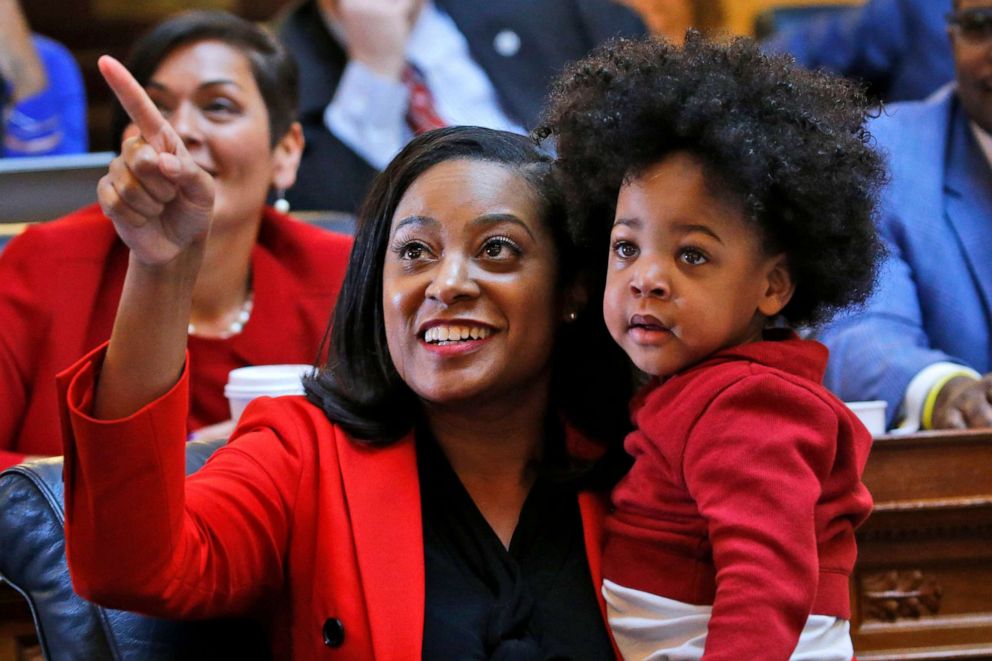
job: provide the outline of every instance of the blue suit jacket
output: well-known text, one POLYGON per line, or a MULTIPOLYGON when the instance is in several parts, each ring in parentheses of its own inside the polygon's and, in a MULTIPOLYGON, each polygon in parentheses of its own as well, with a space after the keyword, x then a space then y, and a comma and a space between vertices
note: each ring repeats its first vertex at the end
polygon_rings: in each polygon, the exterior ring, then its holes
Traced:
POLYGON ((952 86, 948 86, 926 101, 893 105, 869 127, 891 166, 891 181, 883 195, 880 231, 890 253, 883 266, 877 288, 866 309, 839 317, 821 336, 832 352, 825 383, 844 400, 886 399, 890 425, 912 377, 929 364, 940 361, 959 362, 985 374, 992 365, 992 172, 973 134, 952 86))
POLYGON ((868 0, 862 7, 820 16, 777 33, 763 45, 769 51, 790 53, 806 68, 823 68, 838 74, 867 81, 881 98, 892 101, 922 99, 954 77, 952 52, 946 32, 944 16, 952 9, 952 0, 868 0))

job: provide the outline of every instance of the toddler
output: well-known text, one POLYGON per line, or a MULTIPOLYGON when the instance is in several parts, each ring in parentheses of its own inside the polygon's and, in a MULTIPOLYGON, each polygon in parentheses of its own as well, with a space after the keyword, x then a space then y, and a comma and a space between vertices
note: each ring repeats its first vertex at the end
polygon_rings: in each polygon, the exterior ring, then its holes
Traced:
POLYGON ((638 368, 653 378, 633 403, 634 430, 624 443, 635 464, 614 491, 603 565, 609 621, 617 643, 626 659, 851 660, 849 580, 856 556, 855 529, 869 514, 872 500, 860 479, 872 438, 850 410, 821 385, 828 353, 820 343, 801 339, 789 328, 820 322, 841 307, 863 301, 870 290, 880 247, 871 221, 883 169, 863 127, 867 101, 852 84, 798 69, 789 59, 765 57, 748 39, 718 45, 690 32, 682 48, 659 42, 616 42, 569 69, 558 83, 543 133, 557 135, 561 172, 576 204, 582 234, 593 245, 610 246, 602 309, 609 332, 638 368))

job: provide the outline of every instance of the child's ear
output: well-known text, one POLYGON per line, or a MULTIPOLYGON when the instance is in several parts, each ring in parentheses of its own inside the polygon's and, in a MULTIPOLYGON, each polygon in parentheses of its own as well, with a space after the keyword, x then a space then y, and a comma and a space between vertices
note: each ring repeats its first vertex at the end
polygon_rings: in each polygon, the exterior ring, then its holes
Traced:
POLYGON ((779 314, 789 302, 795 290, 795 285, 792 279, 787 259, 783 253, 769 259, 766 268, 765 289, 758 302, 758 311, 766 317, 772 318, 779 314))

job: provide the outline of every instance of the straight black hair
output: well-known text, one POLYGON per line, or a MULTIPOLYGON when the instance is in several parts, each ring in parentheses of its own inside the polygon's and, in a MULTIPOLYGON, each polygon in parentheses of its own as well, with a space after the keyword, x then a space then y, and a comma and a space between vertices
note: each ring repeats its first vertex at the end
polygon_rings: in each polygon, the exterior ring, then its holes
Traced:
MULTIPOLYGON (((579 279, 590 260, 580 253, 568 230, 564 202, 552 171, 553 160, 532 138, 502 131, 472 127, 450 127, 426 133, 412 140, 375 180, 361 210, 347 273, 320 353, 328 348, 327 362, 304 382, 307 397, 353 437, 374 444, 390 444, 409 432, 419 420, 420 401, 398 375, 388 349, 383 318, 383 269, 392 218, 404 193, 417 178, 434 165, 457 158, 498 163, 518 173, 530 185, 543 205, 542 216, 555 240, 559 264, 558 287, 562 289, 579 279)), ((553 352, 552 404, 567 420, 598 440, 619 442, 629 425, 626 409, 629 392, 626 362, 604 328, 595 291, 590 293, 591 308, 560 329, 553 352)))
MULTIPOLYGON (((189 11, 177 15, 158 24, 135 42, 125 65, 140 85, 146 86, 163 60, 179 47, 202 41, 211 40, 222 42, 240 51, 248 58, 253 75, 268 112, 270 144, 274 147, 290 128, 297 116, 298 74, 295 62, 278 40, 265 29, 249 21, 222 11, 189 11)), ((123 132, 131 121, 120 105, 115 100, 111 127, 115 150, 119 149, 123 132)))

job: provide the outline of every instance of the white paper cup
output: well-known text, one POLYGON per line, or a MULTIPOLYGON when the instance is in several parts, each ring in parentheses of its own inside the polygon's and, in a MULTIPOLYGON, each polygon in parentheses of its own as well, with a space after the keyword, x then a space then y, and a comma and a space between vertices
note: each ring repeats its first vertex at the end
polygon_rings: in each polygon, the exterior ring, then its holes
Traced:
POLYGON ((873 400, 869 401, 844 402, 856 415, 873 436, 883 435, 886 430, 886 411, 887 403, 883 400, 873 400))
POLYGON ((313 369, 312 365, 298 364, 284 364, 282 365, 267 365, 251 366, 235 369, 230 372, 224 393, 228 400, 232 419, 237 422, 248 403, 253 399, 260 396, 303 395, 302 377, 313 369))

